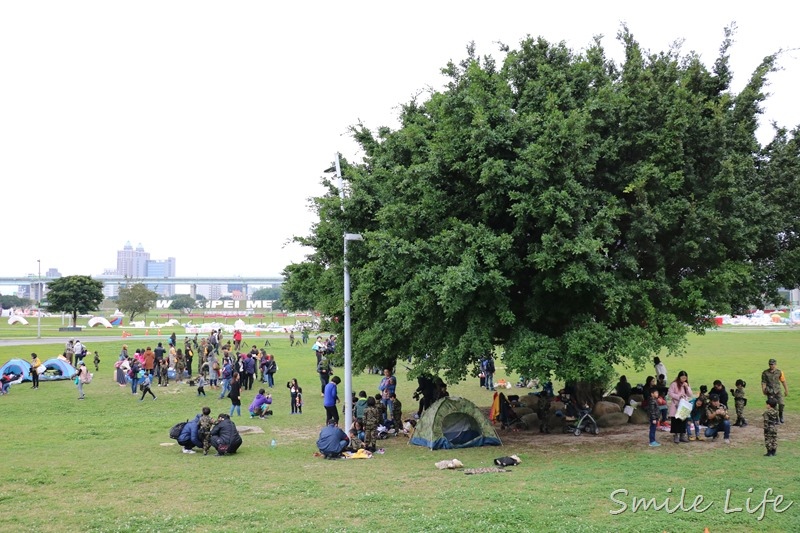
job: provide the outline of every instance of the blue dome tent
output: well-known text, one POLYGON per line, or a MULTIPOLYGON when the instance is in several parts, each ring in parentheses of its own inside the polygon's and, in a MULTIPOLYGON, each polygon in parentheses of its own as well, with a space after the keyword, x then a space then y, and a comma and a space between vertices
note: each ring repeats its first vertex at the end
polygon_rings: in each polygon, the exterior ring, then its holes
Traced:
POLYGON ((44 373, 39 375, 41 380, 55 380, 72 379, 77 372, 77 370, 68 362, 58 358, 51 358, 43 363, 46 369, 44 373))
POLYGON ((14 373, 23 376, 23 381, 30 381, 31 363, 22 359, 16 358, 10 360, 4 364, 0 370, 0 374, 14 373))

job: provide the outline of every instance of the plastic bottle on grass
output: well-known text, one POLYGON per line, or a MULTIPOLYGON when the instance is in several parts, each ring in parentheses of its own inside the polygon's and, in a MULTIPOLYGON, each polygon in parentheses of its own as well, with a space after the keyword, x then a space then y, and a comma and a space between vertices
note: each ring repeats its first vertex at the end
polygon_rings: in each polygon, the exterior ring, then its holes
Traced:
POLYGON ((277 447, 277 443, 275 439, 272 439, 270 444, 272 448, 276 448, 277 447))

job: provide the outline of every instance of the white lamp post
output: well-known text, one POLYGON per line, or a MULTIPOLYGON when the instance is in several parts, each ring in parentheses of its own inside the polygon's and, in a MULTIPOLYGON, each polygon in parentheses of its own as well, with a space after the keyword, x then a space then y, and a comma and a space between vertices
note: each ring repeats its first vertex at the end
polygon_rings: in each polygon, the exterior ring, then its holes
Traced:
POLYGON ((40 259, 37 259, 38 269, 37 294, 37 338, 41 339, 41 301, 42 297, 41 274, 41 263, 40 259))
MULTIPOLYGON (((344 282, 344 380, 345 412, 345 431, 348 432, 352 425, 352 413, 353 409, 352 394, 352 352, 350 318, 350 284, 349 271, 347 265, 347 245, 348 241, 359 241, 363 240, 362 234, 344 233, 343 240, 343 260, 344 282)), ((335 170, 339 183, 340 194, 342 211, 344 208, 344 188, 342 175, 340 167, 339 155, 338 151, 335 155, 335 168, 326 170, 326 171, 335 170)))

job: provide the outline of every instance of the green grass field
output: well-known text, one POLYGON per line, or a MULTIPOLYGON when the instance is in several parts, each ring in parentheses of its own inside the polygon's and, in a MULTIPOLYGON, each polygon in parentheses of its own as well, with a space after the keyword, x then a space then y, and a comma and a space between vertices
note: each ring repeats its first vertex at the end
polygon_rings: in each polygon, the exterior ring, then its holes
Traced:
MULTIPOLYGON (((280 369, 276 377, 274 416, 266 420, 250 420, 245 411, 256 391, 243 392, 244 417, 232 417, 237 425, 262 426, 264 434, 246 435, 238 455, 227 457, 184 455, 167 435, 172 424, 194 416, 206 404, 214 414, 229 411, 230 400, 218 400, 211 389, 203 399, 188 384, 154 389, 159 400, 143 402, 113 381, 113 365, 123 341, 118 330, 82 332, 79 338, 101 353, 101 370, 85 388, 87 400, 80 402, 72 382, 43 382, 38 391, 22 383, 0 398, 2 457, 0 480, 0 531, 595 531, 775 531, 797 531, 800 523, 800 480, 797 441, 799 375, 797 350, 800 330, 722 329, 691 339, 687 356, 664 360, 672 376, 684 368, 694 389, 720 378, 729 389, 740 376, 748 382, 750 429, 733 431, 733 444, 700 442, 677 446, 667 443, 668 434, 660 434, 663 447, 649 450, 644 425, 594 436, 549 435, 499 432, 505 446, 434 452, 408 444, 404 437, 380 441, 386 453, 363 461, 326 461, 313 457, 316 438, 324 418, 311 345, 290 348, 285 336, 269 337, 280 369), (765 459, 759 419, 763 404, 758 381, 769 357, 776 357, 789 382, 786 425, 780 427, 778 457, 765 459), (458 470, 436 470, 434 462, 458 457, 467 468, 490 466, 493 458, 517 453, 524 462, 511 472, 468 476, 458 470), (304 390, 304 415, 289 416, 287 380, 296 376, 304 390), (634 508, 634 498, 669 500, 667 508, 634 508), (782 503, 759 506, 766 491, 783 497, 782 503), (100 334, 113 336, 111 343, 92 339, 100 334), (684 509, 675 509, 685 488, 684 509)), ((49 345, 0 346, 0 363, 35 351, 45 359, 61 351, 61 341, 49 345)), ((491 393, 478 387, 476 378, 450 386, 451 394, 465 396, 484 409, 491 403, 491 393)), ((397 391, 407 415, 416 411, 411 395, 417 383, 408 381, 401 366, 397 391)), ((377 393, 378 376, 359 373, 353 380, 353 389, 377 393)), ((126 338, 130 350, 165 341, 171 331, 162 331, 160 336, 126 338)), ((635 385, 653 370, 621 369, 635 385)), ((0 339, 27 337, 3 324, 0 339)), ((496 377, 517 380, 499 368, 496 377)), ((246 337, 245 341, 264 344, 264 338, 246 337)), ((45 336, 58 335, 47 326, 45 336)))

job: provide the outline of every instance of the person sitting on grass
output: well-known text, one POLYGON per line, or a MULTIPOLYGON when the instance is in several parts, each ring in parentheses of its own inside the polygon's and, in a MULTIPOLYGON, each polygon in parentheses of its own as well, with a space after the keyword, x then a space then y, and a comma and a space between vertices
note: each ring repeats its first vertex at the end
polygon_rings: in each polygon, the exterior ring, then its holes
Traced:
POLYGON ((12 372, 3 375, 1 380, 2 386, 0 390, 0 394, 8 394, 10 391, 10 385, 15 382, 19 383, 21 381, 18 381, 21 376, 12 372))
POLYGON ((348 436, 338 427, 335 419, 331 418, 328 421, 326 426, 322 428, 317 443, 318 450, 323 455, 325 459, 335 459, 339 458, 348 445, 350 440, 348 436))
POLYGON ((266 415, 271 414, 270 406, 272 402, 272 398, 271 394, 265 395, 265 389, 261 388, 253 401, 249 407, 250 417, 254 419, 257 415, 260 419, 264 419, 266 415))
POLYGON ((349 442, 347 446, 347 450, 350 451, 355 452, 361 449, 365 448, 365 444, 358 436, 358 431, 356 428, 350 429, 349 442))
POLYGON ((724 442, 730 445, 730 424, 727 406, 721 404, 719 395, 712 392, 709 397, 710 402, 707 408, 708 427, 705 431, 705 437, 716 439, 721 430, 724 435, 724 442))
POLYGON ((706 409, 707 407, 705 397, 699 396, 696 398, 689 401, 692 406, 693 407, 687 420, 687 433, 690 441, 701 441, 705 439, 700 431, 700 426, 706 422, 706 409))

